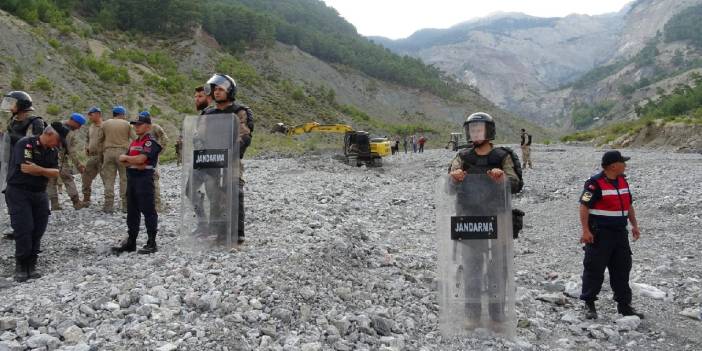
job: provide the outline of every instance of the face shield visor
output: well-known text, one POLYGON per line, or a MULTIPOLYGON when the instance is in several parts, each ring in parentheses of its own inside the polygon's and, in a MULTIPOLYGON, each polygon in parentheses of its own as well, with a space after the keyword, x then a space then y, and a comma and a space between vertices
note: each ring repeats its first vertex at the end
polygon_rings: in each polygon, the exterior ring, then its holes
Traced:
POLYGON ((18 100, 14 98, 9 96, 5 96, 0 104, 0 110, 8 112, 11 112, 11 109, 15 107, 18 100))
POLYGON ((232 87, 232 83, 228 79, 221 75, 213 75, 206 83, 203 87, 205 95, 212 95, 213 91, 213 86, 218 86, 222 87, 225 91, 229 92, 232 87))
POLYGON ((468 124, 465 128, 466 134, 470 142, 477 143, 481 143, 487 140, 487 126, 485 122, 473 122, 468 124))

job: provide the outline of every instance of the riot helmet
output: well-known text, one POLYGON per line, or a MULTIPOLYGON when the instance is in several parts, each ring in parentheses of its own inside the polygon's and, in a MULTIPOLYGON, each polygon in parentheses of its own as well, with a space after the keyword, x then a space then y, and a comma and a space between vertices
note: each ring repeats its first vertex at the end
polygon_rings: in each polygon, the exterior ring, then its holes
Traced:
POLYGON ((214 94, 215 86, 219 86, 227 91, 227 97, 229 101, 234 101, 236 97, 237 90, 237 86, 235 80, 229 76, 223 74, 215 73, 205 84, 203 87, 206 95, 211 96, 214 100, 214 94))
POLYGON ((467 140, 471 141, 474 145, 478 146, 490 140, 494 140, 496 133, 495 123, 493 119, 489 114, 482 112, 478 112, 470 115, 464 123, 464 128, 467 140))
POLYGON ((0 104, 0 110, 9 111, 16 107, 17 112, 30 111, 34 111, 32 99, 30 95, 23 91, 12 91, 4 95, 2 102, 0 104))

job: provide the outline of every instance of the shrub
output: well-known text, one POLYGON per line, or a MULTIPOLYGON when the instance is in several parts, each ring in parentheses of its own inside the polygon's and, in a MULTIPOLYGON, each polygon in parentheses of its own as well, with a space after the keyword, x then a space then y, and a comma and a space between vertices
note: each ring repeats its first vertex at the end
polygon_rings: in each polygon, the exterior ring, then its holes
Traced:
POLYGON ((52 82, 46 77, 42 75, 40 75, 36 80, 33 85, 32 88, 38 90, 44 91, 45 92, 49 92, 52 90, 53 86, 52 82))
POLYGON ((51 115, 56 116, 61 112, 61 107, 55 104, 49 104, 47 107, 46 112, 51 115))

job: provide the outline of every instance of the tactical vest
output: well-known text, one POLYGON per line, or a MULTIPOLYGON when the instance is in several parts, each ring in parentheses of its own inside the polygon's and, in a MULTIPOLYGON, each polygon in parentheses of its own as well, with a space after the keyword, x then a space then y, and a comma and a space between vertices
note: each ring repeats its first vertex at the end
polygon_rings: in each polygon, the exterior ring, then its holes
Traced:
POLYGON ((472 148, 463 150, 458 154, 463 162, 463 170, 470 174, 485 174, 490 170, 495 168, 502 169, 502 163, 504 159, 508 154, 507 151, 500 148, 495 148, 487 155, 478 155, 472 148))
POLYGON ((627 225, 628 215, 631 205, 632 199, 630 194, 628 182, 624 176, 618 176, 616 186, 605 177, 601 175, 591 178, 601 190, 601 198, 593 204, 592 208, 589 209, 589 214, 592 220, 599 224, 608 225, 620 225, 625 227, 627 225))
MULTIPOLYGON (((155 142, 150 134, 146 133, 143 137, 133 141, 130 145, 127 154, 129 156, 137 156, 146 153, 150 152, 149 147, 150 149, 155 142)), ((147 161, 145 169, 148 170, 153 170, 156 166, 158 160, 149 158, 147 161)), ((132 166, 128 166, 129 169, 135 168, 137 167, 132 166)))
POLYGON ((41 119, 41 117, 35 116, 31 116, 21 121, 18 121, 13 118, 10 122, 7 129, 10 136, 11 144, 13 147, 17 141, 27 136, 33 136, 35 131, 33 129, 32 125, 36 119, 41 119))

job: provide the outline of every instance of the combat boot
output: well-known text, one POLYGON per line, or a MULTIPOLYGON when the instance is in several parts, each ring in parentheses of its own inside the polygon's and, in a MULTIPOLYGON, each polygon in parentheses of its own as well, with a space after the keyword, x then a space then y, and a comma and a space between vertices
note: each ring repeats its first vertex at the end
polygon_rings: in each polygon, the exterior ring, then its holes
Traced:
POLYGON ((82 203, 83 201, 83 207, 89 207, 91 203, 91 194, 89 193, 83 193, 84 197, 82 203))
POLYGON ((51 197, 50 199, 50 203, 51 211, 59 211, 63 209, 60 206, 58 197, 51 197))
POLYGON ((31 257, 30 257, 27 262, 27 272, 29 279, 37 279, 42 277, 42 276, 36 269, 37 261, 38 257, 36 255, 31 257))
POLYGON ((594 301, 586 301, 585 303, 587 310, 585 314, 585 318, 588 319, 596 319, 599 317, 598 316, 594 301))
POLYGON ((154 253, 158 251, 157 249, 156 240, 155 241, 156 234, 148 234, 148 239, 146 244, 142 248, 137 251, 138 254, 150 254, 154 253))
POLYGON ((70 197, 71 200, 74 208, 75 210, 79 210, 83 208, 83 204, 80 200, 79 196, 77 195, 75 195, 70 197))
POLYGON ((116 247, 112 247, 111 250, 114 254, 118 255, 124 252, 132 252, 136 251, 136 237, 129 236, 128 238, 124 240, 120 246, 116 247))
POLYGON ((617 309, 618 313, 622 314, 624 316, 637 316, 641 319, 644 319, 644 314, 636 311, 630 304, 618 304, 617 309))
POLYGON ((17 258, 15 260, 16 264, 15 267, 14 280, 17 282, 23 282, 27 281, 29 277, 28 275, 27 264, 25 259, 17 258))

